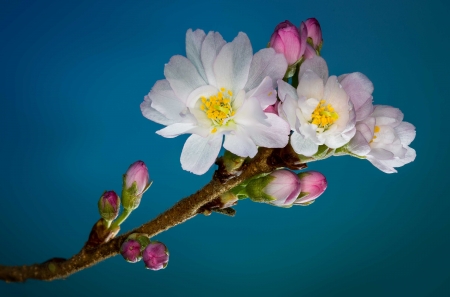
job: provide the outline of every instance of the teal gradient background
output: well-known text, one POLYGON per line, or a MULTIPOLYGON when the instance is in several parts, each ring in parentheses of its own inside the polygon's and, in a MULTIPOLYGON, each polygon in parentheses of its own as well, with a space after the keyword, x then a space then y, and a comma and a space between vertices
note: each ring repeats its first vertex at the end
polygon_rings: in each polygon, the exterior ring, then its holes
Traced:
POLYGON ((179 158, 186 136, 166 140, 154 133, 162 127, 141 116, 139 105, 156 80, 162 79, 164 66, 174 54, 184 54, 185 31, 190 28, 219 31, 229 42, 241 31, 248 33, 255 52, 266 45, 275 26, 286 18, 296 24, 309 17, 315 17, 321 22, 324 38, 323 54, 332 75, 361 71, 374 82, 374 103, 396 106, 405 113, 405 120, 416 125, 417 137, 411 146, 418 152, 416 161, 401 168, 397 174, 384 174, 366 161, 348 157, 337 157, 310 164, 310 169, 319 170, 327 176, 329 183, 326 193, 310 206, 285 209, 244 201, 237 206, 237 217, 230 218, 214 214, 209 217, 199 216, 156 237, 167 245, 171 254, 167 269, 155 272, 144 269, 143 263, 128 264, 120 257, 115 257, 60 281, 44 282, 31 280, 23 284, 0 283, 0 296, 423 296, 450 296, 450 200, 448 188, 449 146, 448 114, 450 108, 449 75, 449 7, 444 0, 296 1, 170 1, 44 1, 0 1, 0 210, 0 265, 19 265, 41 262, 53 257, 69 257, 79 251, 98 216, 96 203, 103 190, 121 191, 121 176, 132 162, 141 159, 147 163, 154 183, 143 199, 141 205, 123 225, 122 230, 129 230, 151 219, 184 197, 196 191, 210 180, 213 170, 200 177, 181 170, 179 158))

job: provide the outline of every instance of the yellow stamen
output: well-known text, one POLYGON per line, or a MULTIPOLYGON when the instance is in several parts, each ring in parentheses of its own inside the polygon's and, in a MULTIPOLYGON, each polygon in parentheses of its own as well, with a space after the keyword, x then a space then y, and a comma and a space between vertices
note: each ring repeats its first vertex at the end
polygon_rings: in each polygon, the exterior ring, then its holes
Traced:
POLYGON ((374 129, 374 133, 378 133, 380 131, 380 127, 379 126, 375 126, 374 129))
POLYGON ((208 98, 201 96, 200 98, 203 104, 199 106, 201 110, 205 112, 206 116, 211 120, 214 127, 211 131, 211 133, 215 133, 217 131, 217 127, 225 124, 223 123, 227 123, 229 118, 235 115, 235 111, 233 109, 231 104, 232 100, 232 91, 224 88, 220 88, 220 90, 217 94, 213 95, 208 98))
POLYGON ((327 101, 323 100, 320 100, 314 111, 313 111, 311 115, 311 119, 310 123, 317 125, 320 130, 323 131, 329 128, 339 117, 339 116, 331 104, 329 104, 325 105, 327 101))

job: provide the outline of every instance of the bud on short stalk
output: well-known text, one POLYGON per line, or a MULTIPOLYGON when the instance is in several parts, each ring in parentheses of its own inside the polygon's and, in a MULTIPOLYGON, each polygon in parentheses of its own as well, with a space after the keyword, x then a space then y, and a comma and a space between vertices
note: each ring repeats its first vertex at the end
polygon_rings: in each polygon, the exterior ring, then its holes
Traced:
POLYGON ((123 177, 122 200, 122 204, 125 210, 131 211, 135 209, 139 206, 143 193, 150 187, 151 183, 149 176, 148 170, 144 162, 138 161, 131 165, 123 177))
POLYGON ((120 199, 117 194, 113 191, 105 191, 100 198, 98 202, 98 208, 100 215, 108 224, 115 219, 116 219, 119 213, 120 207, 120 199))
POLYGON ((300 29, 304 26, 306 27, 307 31, 307 41, 316 51, 320 51, 322 47, 323 41, 322 37, 322 33, 320 25, 317 19, 313 18, 310 18, 301 24, 300 29))
POLYGON ((277 170, 266 176, 252 180, 248 184, 245 189, 248 196, 252 201, 267 203, 277 206, 284 207, 288 207, 292 205, 300 193, 300 181, 296 174, 288 170, 277 170))
POLYGON ((126 261, 132 263, 139 262, 142 258, 142 254, 143 250, 147 247, 150 241, 147 235, 138 233, 134 233, 129 236, 126 241, 122 244, 121 249, 121 254, 126 261))
POLYGON ((289 66, 292 66, 298 62, 302 56, 305 50, 306 42, 306 30, 299 32, 298 28, 287 20, 277 25, 272 35, 269 43, 270 47, 274 48, 276 52, 284 54, 289 66))
POLYGON ((294 205, 309 205, 325 191, 327 187, 327 181, 324 175, 319 172, 315 171, 309 171, 303 172, 298 174, 299 179, 300 179, 301 191, 297 199, 294 203, 294 205))
POLYGON ((152 270, 158 270, 166 268, 169 260, 169 253, 167 247, 163 243, 156 241, 152 241, 145 249, 143 252, 143 258, 146 268, 152 270))

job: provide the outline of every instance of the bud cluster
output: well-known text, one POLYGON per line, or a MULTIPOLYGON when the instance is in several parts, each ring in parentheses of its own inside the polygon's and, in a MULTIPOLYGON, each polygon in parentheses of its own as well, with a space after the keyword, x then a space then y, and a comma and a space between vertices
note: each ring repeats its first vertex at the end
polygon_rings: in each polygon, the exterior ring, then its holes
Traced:
POLYGON ((158 241, 150 241, 147 235, 143 234, 135 233, 129 236, 124 242, 121 247, 121 254, 126 261, 130 263, 135 263, 141 261, 143 258, 146 268, 155 271, 158 270, 163 269, 167 266, 169 259, 169 253, 167 247, 162 243, 158 241))
POLYGON ((246 197, 250 198, 254 202, 266 203, 272 205, 280 207, 290 207, 294 205, 299 205, 303 206, 311 204, 317 198, 327 189, 327 181, 324 175, 316 171, 309 171, 296 174, 290 170, 281 169, 273 172, 267 175, 262 175, 252 178, 231 190, 220 196, 220 200, 223 206, 229 206, 235 203, 239 199, 246 197))
POLYGON ((319 22, 314 18, 309 18, 297 27, 294 24, 287 20, 277 25, 270 39, 269 46, 275 49, 276 52, 284 54, 289 66, 286 76, 288 78, 293 76, 296 70, 296 66, 304 60, 313 58, 315 55, 319 55, 323 44, 322 33, 319 22))
POLYGON ((147 167, 143 161, 137 161, 131 165, 123 176, 122 199, 113 191, 105 191, 100 198, 98 202, 98 207, 99 213, 105 224, 108 229, 117 229, 129 215, 132 211, 138 207, 144 192, 148 189, 151 184, 147 167), (119 215, 121 205, 123 206, 124 210, 120 216, 119 215))

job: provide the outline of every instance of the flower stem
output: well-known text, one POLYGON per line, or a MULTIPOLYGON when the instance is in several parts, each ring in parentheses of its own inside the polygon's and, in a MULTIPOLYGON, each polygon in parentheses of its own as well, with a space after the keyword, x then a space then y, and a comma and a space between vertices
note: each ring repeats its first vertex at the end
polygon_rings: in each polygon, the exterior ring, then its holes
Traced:
POLYGON ((132 210, 124 209, 124 210, 118 218, 110 225, 110 229, 112 229, 121 225, 127 218, 130 214, 131 214, 132 210))
POLYGON ((104 223, 104 224, 107 229, 110 228, 112 221, 113 220, 107 220, 103 219, 104 223))

